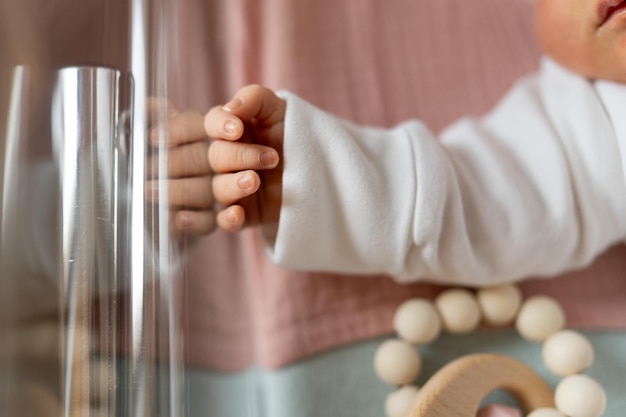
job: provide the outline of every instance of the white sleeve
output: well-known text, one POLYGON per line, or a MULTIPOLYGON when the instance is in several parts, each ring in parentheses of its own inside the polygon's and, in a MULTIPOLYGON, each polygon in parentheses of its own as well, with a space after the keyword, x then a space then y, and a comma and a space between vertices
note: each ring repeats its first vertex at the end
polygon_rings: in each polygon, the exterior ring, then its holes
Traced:
POLYGON ((466 119, 456 122, 437 139, 421 122, 409 121, 389 130, 358 126, 325 113, 287 92, 280 93, 287 101, 284 148, 283 199, 279 224, 274 233, 265 233, 267 252, 273 262, 290 268, 356 274, 387 274, 402 282, 420 279, 463 285, 489 285, 536 275, 547 276, 586 265, 603 250, 626 236, 626 188, 617 135, 592 84, 546 60, 539 75, 521 80, 490 114, 480 120, 466 119))

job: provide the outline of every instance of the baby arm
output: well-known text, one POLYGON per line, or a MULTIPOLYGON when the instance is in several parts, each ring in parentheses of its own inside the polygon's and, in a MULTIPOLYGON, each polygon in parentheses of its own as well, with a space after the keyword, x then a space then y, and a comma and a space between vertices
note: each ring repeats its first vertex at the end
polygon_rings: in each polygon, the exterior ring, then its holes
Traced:
POLYGON ((409 121, 389 130, 358 126, 327 114, 289 93, 280 94, 287 102, 285 114, 280 217, 275 237, 266 237, 268 255, 277 264, 296 269, 363 274, 387 274, 403 282, 422 278, 458 285, 488 285, 539 275, 547 276, 587 265, 603 250, 626 237, 626 190, 619 146, 624 137, 617 137, 592 84, 550 63, 538 75, 521 81, 484 119, 461 119, 437 138, 420 121, 409 121))

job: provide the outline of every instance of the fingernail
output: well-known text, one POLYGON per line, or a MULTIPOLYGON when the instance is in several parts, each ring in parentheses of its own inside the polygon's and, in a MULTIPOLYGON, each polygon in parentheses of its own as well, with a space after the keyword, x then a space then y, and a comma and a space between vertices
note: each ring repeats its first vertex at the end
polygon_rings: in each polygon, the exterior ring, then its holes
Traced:
POLYGON ((261 153, 260 158, 261 164, 265 166, 271 167, 276 165, 278 160, 278 156, 277 156, 276 152, 270 151, 265 152, 261 153))
POLYGON ((225 122, 224 127, 224 131, 227 133, 232 135, 233 134, 236 132, 238 125, 235 121, 231 120, 229 120, 225 122))
POLYGON ((241 107, 242 106, 244 101, 242 97, 238 96, 237 96, 223 106, 223 109, 227 111, 232 111, 237 109, 241 107))
POLYGON ((251 175, 249 174, 244 174, 239 178, 238 183, 239 187, 244 190, 250 188, 253 184, 253 180, 251 175))
POLYGON ((229 223, 234 224, 236 224, 238 221, 238 217, 235 211, 234 210, 230 210, 227 214, 226 219, 229 223))

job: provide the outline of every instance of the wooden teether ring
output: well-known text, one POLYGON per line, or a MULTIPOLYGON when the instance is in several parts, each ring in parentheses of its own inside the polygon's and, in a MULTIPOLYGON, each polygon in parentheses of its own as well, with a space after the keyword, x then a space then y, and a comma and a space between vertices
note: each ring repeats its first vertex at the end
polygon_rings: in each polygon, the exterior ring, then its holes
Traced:
POLYGON ((533 416, 562 415, 582 417, 601 417, 606 407, 606 394, 600 384, 591 377, 580 373, 592 365, 594 356, 592 346, 584 336, 572 330, 563 329, 565 322, 564 312, 555 300, 547 296, 535 295, 524 301, 518 289, 511 284, 480 289, 475 293, 463 288, 451 288, 438 295, 434 301, 417 298, 407 300, 398 307, 394 316, 393 325, 399 337, 386 340, 379 347, 374 356, 374 371, 383 382, 399 387, 387 395, 385 402, 386 417, 473 417, 482 400, 489 392, 499 388, 506 390, 518 398, 519 405, 533 416), (453 362, 439 372, 421 389, 414 385, 421 368, 421 356, 415 347, 435 340, 441 330, 454 334, 467 334, 480 324, 481 319, 494 327, 514 323, 519 334, 526 340, 543 343, 542 355, 545 366, 555 374, 563 378, 556 386, 553 396, 545 382, 532 370, 516 360, 505 356, 489 354, 471 355, 453 362))
POLYGON ((554 407, 554 394, 552 390, 536 372, 519 361, 506 356, 494 354, 472 354, 460 358, 449 363, 432 376, 418 392, 404 417, 474 417, 484 397, 491 392, 497 389, 504 389, 513 395, 517 400, 525 413, 541 407, 554 407))

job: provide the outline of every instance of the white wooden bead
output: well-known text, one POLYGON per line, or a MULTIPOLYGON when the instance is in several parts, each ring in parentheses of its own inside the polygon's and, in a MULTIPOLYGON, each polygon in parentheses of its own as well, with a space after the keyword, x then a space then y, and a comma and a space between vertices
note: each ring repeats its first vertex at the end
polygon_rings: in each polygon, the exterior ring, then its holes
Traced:
POLYGON ((528 413, 527 417, 566 417, 566 416, 557 410, 552 408, 542 408, 532 411, 529 415, 528 413))
POLYGON ((415 397, 418 391, 418 387, 413 385, 405 385, 392 392, 386 397, 385 406, 385 412, 387 417, 403 417, 406 411, 415 397))
POLYGON ((567 376, 579 373, 592 365, 594 357, 593 347, 586 337, 579 333, 571 330, 562 330, 549 337, 544 343, 542 351, 542 355, 544 363, 548 369, 557 375, 562 376, 567 376))
POLYGON ((374 359, 374 368, 379 378, 386 383, 393 385, 401 385, 408 384, 414 381, 418 375, 421 367, 421 360, 418 352, 413 346, 406 342, 398 339, 391 339, 382 343, 376 351, 374 359))
POLYGON ((476 329, 480 323, 481 318, 480 309, 476 299, 470 291, 463 289, 454 288, 443 292, 435 299, 435 304, 445 330, 450 333, 457 334, 466 334, 476 329))
POLYGON ((514 285, 506 284, 481 289, 477 291, 477 300, 481 310, 484 321, 489 324, 497 326, 505 325, 510 323, 514 320, 522 301, 522 294, 518 287, 514 285))
POLYGON ((526 300, 521 307, 516 320, 516 327, 521 336, 528 340, 536 342, 543 342, 553 334, 562 329, 565 323, 565 315, 559 304, 551 297, 541 295, 532 297, 526 300))
POLYGON ((606 395, 601 385, 592 378, 586 375, 573 375, 565 378, 557 385, 555 392, 555 402, 558 410, 570 417, 599 417, 604 412, 606 405, 606 395))
POLYGON ((405 301, 396 311, 393 320, 393 325, 395 330, 401 338, 410 343, 417 344, 426 344, 431 342, 437 338, 441 331, 441 321, 433 303, 428 300, 419 298, 416 298, 405 301))

